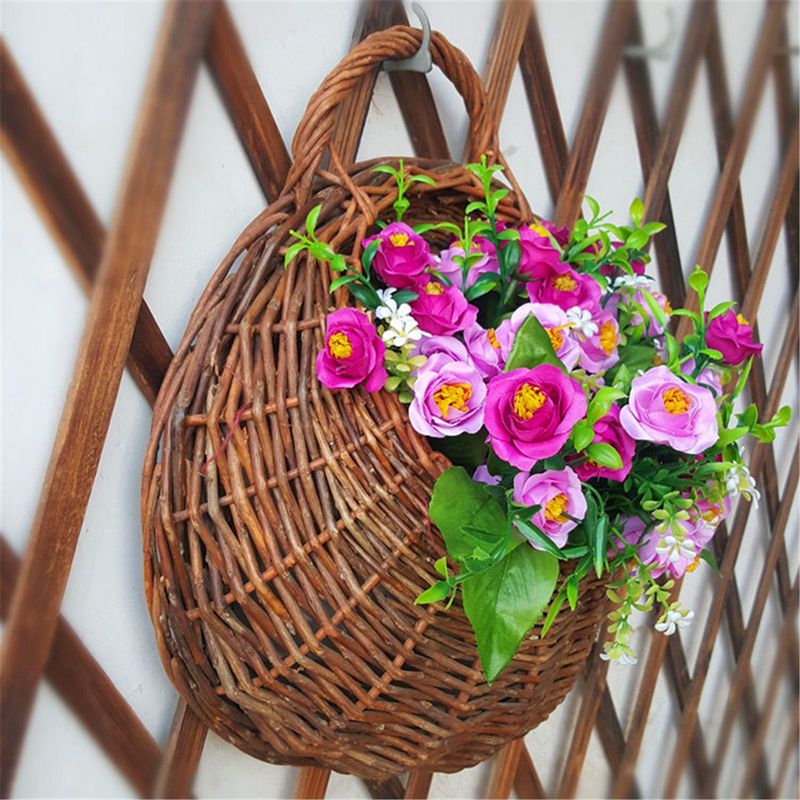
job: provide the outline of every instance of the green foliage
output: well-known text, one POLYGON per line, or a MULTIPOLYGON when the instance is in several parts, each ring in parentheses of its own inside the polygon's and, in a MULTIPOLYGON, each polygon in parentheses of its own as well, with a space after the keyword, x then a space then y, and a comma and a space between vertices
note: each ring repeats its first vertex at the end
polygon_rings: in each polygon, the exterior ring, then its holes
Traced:
POLYGON ((421 183, 426 185, 435 186, 436 182, 431 176, 424 174, 407 174, 403 159, 399 159, 399 169, 395 169, 389 165, 382 165, 375 167, 372 171, 378 173, 390 174, 394 177, 397 188, 397 197, 393 205, 398 223, 402 220, 403 216, 410 206, 410 203, 405 195, 411 185, 415 183, 421 183))
POLYGON ((529 315, 517 332, 505 368, 506 372, 519 368, 532 368, 544 363, 554 365, 566 372, 564 365, 556 355, 549 336, 535 316, 529 315))

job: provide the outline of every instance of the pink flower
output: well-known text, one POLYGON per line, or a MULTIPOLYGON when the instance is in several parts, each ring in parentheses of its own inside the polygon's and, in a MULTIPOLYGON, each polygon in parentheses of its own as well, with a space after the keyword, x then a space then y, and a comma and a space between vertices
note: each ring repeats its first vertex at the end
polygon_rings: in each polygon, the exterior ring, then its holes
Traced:
POLYGON ((442 352, 431 357, 419 371, 413 388, 414 396, 409 407, 409 419, 413 427, 418 433, 431 437, 439 438, 466 433, 476 433, 483 425, 485 399, 487 390, 482 376, 474 365, 455 360, 442 352))
POLYGON ((699 563, 701 550, 713 537, 715 528, 700 519, 679 521, 677 532, 670 527, 663 531, 652 529, 644 536, 638 554, 642 563, 650 568, 650 575, 656 578, 666 573, 676 579, 682 577, 686 571, 693 571, 699 563))
POLYGON ((624 429, 620 423, 620 410, 616 405, 612 405, 607 414, 595 423, 593 443, 605 443, 614 447, 620 455, 623 465, 620 469, 613 469, 601 466, 591 461, 584 462, 575 467, 575 471, 582 481, 586 481, 592 478, 605 478, 616 481, 622 481, 626 478, 630 471, 635 450, 636 442, 624 429))
POLYGON ((474 472, 472 477, 474 481, 484 483, 491 486, 495 486, 499 484, 502 478, 491 473, 490 473, 487 466, 482 464, 477 467, 474 472))
POLYGON ((709 348, 715 349, 721 352, 723 363, 732 366, 740 364, 749 357, 760 355, 763 345, 754 341, 754 335, 751 325, 740 315, 734 314, 734 310, 730 309, 723 314, 711 320, 708 324, 706 335, 706 343, 709 348))
POLYGON ((341 389, 352 388, 363 381, 367 392, 380 391, 388 377, 383 365, 385 346, 369 319, 363 312, 350 308, 344 308, 330 313, 326 320, 325 346, 318 354, 316 364, 317 378, 329 389, 341 389))
MULTIPOLYGON (((695 379, 697 383, 711 389, 714 394, 718 397, 722 394, 722 385, 721 376, 712 368, 708 366, 701 370, 695 379)), ((691 376, 695 369, 696 365, 694 358, 690 358, 681 364, 680 369, 682 374, 691 376)))
POLYGON ((411 303, 412 312, 420 328, 425 332, 436 335, 449 335, 465 329, 474 323, 477 317, 477 308, 468 303, 461 291, 454 286, 446 286, 437 280, 431 280, 419 286, 419 297, 411 303))
POLYGON ((606 311, 600 311, 594 315, 593 320, 597 327, 597 332, 588 337, 578 333, 577 337, 581 352, 580 365, 583 369, 590 373, 606 370, 619 361, 618 346, 620 342, 619 328, 616 318, 606 311))
POLYGON ((516 270, 530 280, 544 277, 554 271, 560 271, 561 267, 567 268, 567 264, 561 264, 561 253, 555 248, 547 235, 548 229, 542 223, 534 223, 519 228, 520 260, 516 270))
POLYGON ((473 285, 478 277, 482 274, 491 272, 499 273, 499 266, 494 246, 486 239, 482 237, 476 237, 473 241, 472 253, 482 253, 482 257, 471 266, 467 274, 467 279, 465 285, 462 280, 463 275, 461 265, 454 260, 456 256, 463 257, 464 251, 460 244, 456 243, 446 250, 441 251, 436 269, 458 288, 465 289, 473 285))
POLYGON ((636 439, 667 445, 680 452, 691 454, 701 454, 718 440, 717 410, 713 395, 707 388, 686 383, 676 376, 665 366, 658 366, 633 379, 628 404, 621 411, 620 422, 629 435, 636 439))
POLYGON ((487 378, 491 378, 502 370, 508 353, 504 351, 494 328, 485 329, 476 322, 467 328, 464 332, 464 342, 469 353, 476 365, 487 378))
POLYGON ((567 376, 557 367, 545 363, 531 369, 517 369, 495 376, 489 383, 485 419, 492 447, 499 458, 522 470, 530 470, 538 460, 555 455, 567 440, 575 423, 585 415, 587 407, 585 395, 580 384, 567 376))
POLYGON ((424 271, 434 262, 428 245, 422 237, 415 233, 411 227, 401 222, 395 222, 388 225, 376 235, 363 240, 362 246, 366 248, 371 242, 377 239, 380 243, 372 263, 372 268, 381 279, 389 286, 397 288, 412 288, 425 279, 424 271))
POLYGON ((620 532, 622 536, 615 534, 610 542, 611 546, 607 554, 609 559, 624 551, 626 543, 633 546, 638 545, 647 526, 643 519, 638 516, 633 515, 621 518, 622 527, 620 532))
POLYGON ((591 311, 598 309, 602 291, 596 280, 588 275, 580 274, 566 264, 561 264, 558 269, 552 268, 542 273, 540 277, 528 283, 527 287, 530 300, 534 302, 554 304, 565 310, 575 307, 584 308, 591 311))
MULTIPOLYGON (((540 506, 539 510, 531 517, 531 522, 548 536, 558 548, 562 548, 567 542, 569 532, 575 528, 577 524, 571 517, 580 520, 586 515, 587 505, 578 476, 571 468, 565 466, 564 470, 550 470, 531 475, 523 472, 514 476, 513 501, 526 506, 540 506)), ((542 549, 532 542, 532 546, 538 549, 542 549)))
POLYGON ((464 343, 452 336, 428 336, 421 339, 417 344, 415 350, 415 355, 423 355, 429 358, 434 355, 442 353, 448 355, 451 359, 470 364, 474 363, 464 343))

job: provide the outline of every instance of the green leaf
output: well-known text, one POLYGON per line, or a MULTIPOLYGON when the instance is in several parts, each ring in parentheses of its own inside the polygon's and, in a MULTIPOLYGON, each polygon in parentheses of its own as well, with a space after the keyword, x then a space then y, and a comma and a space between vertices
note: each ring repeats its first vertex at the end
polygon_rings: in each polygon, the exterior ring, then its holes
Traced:
POLYGON ((710 320, 722 315, 727 311, 736 306, 736 301, 729 301, 720 303, 713 307, 709 313, 708 319, 710 320))
POLYGON ((496 273, 483 273, 476 279, 475 283, 466 290, 465 295, 466 299, 470 301, 482 296, 493 290, 500 285, 501 281, 500 275, 496 273))
POLYGON ((656 354, 655 348, 651 345, 637 344, 627 344, 619 347, 618 351, 621 362, 634 374, 640 369, 645 370, 649 369, 652 365, 656 354))
POLYGON ((313 237, 322 205, 320 204, 311 209, 306 218, 305 225, 309 236, 313 237))
POLYGON ((456 466, 461 466, 472 471, 480 464, 484 462, 488 453, 486 441, 487 431, 483 428, 474 434, 464 433, 455 436, 442 438, 432 443, 435 449, 447 456, 450 461, 456 466))
POLYGON ((468 561, 477 547, 492 555, 502 552, 508 535, 508 526, 505 511, 488 486, 471 479, 463 467, 452 467, 444 472, 436 481, 430 502, 429 513, 431 521, 438 527, 444 538, 448 552, 455 561, 468 561))
POLYGON ((468 205, 465 209, 465 214, 469 215, 475 211, 485 212, 486 206, 484 202, 480 201, 474 201, 468 205))
POLYGON ((552 556, 529 547, 518 547, 496 564, 481 573, 469 576, 462 582, 463 608, 475 631, 481 663, 487 683, 491 684, 512 659, 523 639, 543 612, 553 593, 558 575, 558 562, 552 556))
POLYGON ((360 302, 366 307, 372 310, 376 309, 380 304, 380 299, 374 289, 361 283, 353 283, 350 287, 349 291, 354 298, 360 302))
POLYGON ((609 519, 607 515, 603 514, 598 519, 593 531, 594 545, 594 562, 595 572, 598 578, 600 578, 605 568, 607 556, 607 532, 609 523, 609 519))
POLYGON ((380 165, 373 168, 371 172, 389 174, 393 176, 397 180, 399 177, 399 172, 392 167, 388 165, 380 165))
POLYGON ((663 308, 659 304, 653 295, 647 291, 643 291, 642 294, 649 308, 650 312, 662 329, 666 329, 669 324, 669 320, 663 308))
POLYGON ((329 287, 329 292, 332 293, 341 287, 359 280, 359 276, 355 275, 344 275, 346 276, 341 276, 332 281, 329 287))
POLYGON ((566 592, 562 589, 553 599, 551 603, 546 617, 543 624, 541 635, 544 638, 555 620, 566 599, 566 592))
POLYGON ((622 469, 623 463, 620 454, 613 446, 602 442, 590 444, 586 449, 586 453, 589 458, 594 461, 600 466, 612 469, 622 469))
POLYGON ((422 174, 416 174, 411 176, 408 180, 408 184, 417 183, 421 183, 432 186, 437 186, 435 179, 430 176, 422 174))
POLYGON ((613 401, 625 397, 625 393, 618 389, 611 386, 604 386, 595 395, 590 402, 587 414, 588 421, 592 425, 608 413, 613 401))
POLYGON ((584 420, 580 420, 576 425, 573 431, 573 445, 576 451, 583 451, 593 441, 594 435, 594 431, 590 423, 584 420))
MULTIPOLYGON (((340 272, 344 272, 347 268, 347 263, 343 255, 339 254, 333 254, 330 263, 331 268, 335 271, 340 272)), ((332 251, 329 252, 332 254, 332 251)))
POLYGON ((371 269, 371 265, 382 242, 382 239, 377 238, 370 243, 364 250, 361 257, 361 262, 366 275, 369 276, 371 269))
POLYGON ((437 560, 434 565, 434 568, 438 574, 447 579, 448 575, 447 560, 446 556, 443 556, 437 560))
POLYGON ((625 243, 628 248, 636 250, 641 249, 647 242, 649 238, 646 232, 642 230, 636 230, 629 235, 625 243))
POLYGON ((732 428, 720 430, 719 438, 717 443, 719 447, 723 447, 741 438, 749 432, 751 426, 740 426, 732 428))
POLYGON ((444 599, 450 594, 451 588, 448 582, 444 581, 438 581, 415 598, 415 603, 421 605, 440 601, 444 599))
POLYGON ((415 292, 410 290, 401 290, 396 292, 392 295, 392 299, 399 305, 403 303, 410 303, 417 299, 419 295, 415 292))
POLYGON ((652 236, 662 231, 667 227, 664 223, 658 222, 650 222, 642 226, 642 230, 649 236, 652 236))
POLYGON ((714 571, 719 572, 719 566, 717 560, 715 556, 711 551, 706 549, 702 549, 699 554, 701 559, 711 566, 714 571))
POLYGON ((300 241, 293 244, 289 247, 287 249, 284 256, 284 267, 287 267, 294 258, 308 246, 304 242, 300 241))
POLYGON ((566 582, 566 592, 567 600, 572 611, 577 607, 578 590, 578 579, 576 573, 569 576, 566 582))
POLYGON ((565 554, 556 546, 552 540, 548 537, 537 527, 528 521, 521 519, 516 519, 515 524, 516 528, 520 531, 527 540, 537 545, 537 547, 543 551, 548 553, 558 560, 566 560, 565 554))
POLYGON ((588 195, 585 195, 584 198, 592 213, 592 218, 598 217, 600 213, 600 208, 599 204, 595 199, 588 195))
POLYGON ((708 274, 697 265, 689 277, 688 282, 690 287, 699 295, 705 292, 705 290, 708 286, 709 278, 708 274))
POLYGON ((788 405, 784 405, 778 410, 767 424, 772 427, 782 427, 787 425, 791 419, 792 413, 792 408, 788 405))
POLYGON ((566 372, 564 366, 556 355, 548 335, 535 316, 529 315, 517 331, 505 369, 506 372, 519 368, 531 368, 544 363, 551 364, 566 372))
POLYGON ((630 217, 636 227, 640 227, 644 213, 644 207, 641 199, 635 198, 631 203, 629 211, 630 217))

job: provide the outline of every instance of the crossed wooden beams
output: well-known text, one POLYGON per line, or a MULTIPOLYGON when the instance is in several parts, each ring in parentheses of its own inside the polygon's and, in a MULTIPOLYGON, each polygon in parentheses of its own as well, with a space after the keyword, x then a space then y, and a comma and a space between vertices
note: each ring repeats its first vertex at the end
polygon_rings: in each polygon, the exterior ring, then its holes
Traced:
MULTIPOLYGON (((141 795, 188 796, 207 732, 181 700, 163 753, 58 612, 124 363, 151 404, 172 354, 141 297, 196 72, 204 56, 267 200, 276 197, 291 161, 224 2, 200 2, 168 4, 113 220, 106 233, 3 44, 2 145, 84 289, 93 288, 88 320, 28 549, 20 565, 5 544, 2 550, 3 587, 0 610, 8 620, 0 670, 2 713, 2 792, 8 796, 38 680, 44 673, 141 795)), ((708 66, 721 171, 697 260, 711 271, 723 235, 727 233, 733 256, 736 290, 749 316, 754 319, 783 224, 793 245, 797 242, 797 115, 785 46, 785 2, 767 4, 739 114, 734 121, 722 64, 716 6, 703 0, 694 1, 660 132, 645 64, 623 57, 623 47, 642 37, 636 3, 614 0, 608 9, 575 139, 568 147, 533 5, 522 1, 502 4, 483 78, 497 120, 501 120, 514 71, 519 64, 558 221, 568 225, 578 216, 615 79, 622 63, 634 113, 648 216, 672 222, 668 185, 695 80, 703 61, 708 66), (738 182, 756 113, 770 69, 777 87, 784 159, 759 246, 751 265, 738 182)), ((790 580, 784 537, 798 471, 797 452, 783 493, 778 492, 773 448, 759 446, 750 465, 763 482, 773 536, 746 629, 733 568, 749 513, 741 506, 728 533, 721 531, 721 579, 692 676, 679 638, 653 637, 627 731, 621 724, 605 682, 607 663, 591 658, 585 677, 583 698, 557 797, 574 796, 592 730, 597 730, 614 776, 613 797, 639 796, 634 773, 653 693, 665 658, 682 719, 665 794, 674 794, 688 758, 704 794, 714 792, 729 740, 724 736, 710 761, 697 716, 712 651, 725 613, 736 665, 727 708, 729 729, 741 710, 753 735, 742 792, 757 785, 762 795, 779 791, 788 767, 792 738, 786 740, 776 780, 770 784, 762 752, 777 689, 769 694, 759 715, 749 663, 762 614, 775 574, 786 619, 771 670, 779 678, 796 657, 797 578, 790 580)), ((391 80, 417 155, 448 158, 450 154, 425 76, 392 72, 391 80)), ((546 793, 522 739, 496 757, 485 792, 488 797, 546 797, 546 793)), ((797 345, 797 250, 793 247, 790 279, 795 295, 795 309, 769 392, 761 363, 750 378, 753 397, 768 411, 777 407, 797 345)), ((354 161, 374 87, 374 77, 366 77, 341 117, 335 140, 343 161, 354 161)), ((674 230, 656 240, 656 253, 663 286, 674 299, 686 294, 674 230)), ((406 19, 400 2, 364 3, 353 40, 406 19)), ((368 786, 374 796, 426 797, 433 775, 418 770, 406 780, 368 786)), ((299 770, 296 797, 324 797, 330 773, 320 767, 299 770)), ((791 676, 797 698, 797 670, 791 676)))

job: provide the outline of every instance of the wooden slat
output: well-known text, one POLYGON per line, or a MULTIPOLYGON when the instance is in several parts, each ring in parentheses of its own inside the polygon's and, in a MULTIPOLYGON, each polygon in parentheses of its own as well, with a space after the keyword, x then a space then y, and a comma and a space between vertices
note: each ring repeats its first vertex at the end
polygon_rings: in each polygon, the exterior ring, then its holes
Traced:
POLYGON ((521 800, 543 800, 548 796, 536 770, 530 754, 527 748, 524 748, 520 755, 519 761, 514 783, 514 788, 518 798, 521 800))
POLYGON ((551 198, 555 202, 561 188, 568 158, 568 144, 557 102, 535 8, 533 7, 528 22, 520 53, 520 70, 532 117, 551 198))
MULTIPOLYGON (((160 748, 102 668, 63 617, 58 616, 51 652, 45 666, 45 676, 57 693, 140 796, 151 797, 153 783, 161 756, 160 748)), ((20 561, 4 537, 0 535, 0 619, 5 620, 8 614, 12 597, 19 575, 20 561)))
POLYGON ((206 60, 226 108, 265 196, 269 200, 274 200, 279 194, 290 166, 290 157, 274 118, 262 92, 226 3, 220 0, 216 6, 207 43, 206 60))
POLYGON ((428 798, 433 776, 432 772, 425 770, 415 770, 410 773, 405 789, 404 800, 425 800, 428 798))
MULTIPOLYGON (((608 685, 603 691, 596 725, 596 729, 608 763, 611 774, 616 775, 620 768, 626 747, 626 742, 616 709, 608 685)), ((642 797, 635 778, 631 782, 628 796, 635 798, 642 797)))
POLYGON ((402 800, 405 793, 405 789, 399 778, 394 777, 381 782, 364 780, 364 783, 368 790, 373 800, 402 800))
POLYGON ((168 740, 155 782, 154 796, 161 798, 185 798, 191 794, 193 782, 205 742, 207 729, 181 698, 177 705, 168 740))
POLYGON ((304 767, 298 770, 298 776, 294 791, 294 795, 295 800, 322 800, 325 796, 330 777, 330 770, 319 767, 304 767))
POLYGON ((617 70, 633 16, 633 3, 628 0, 612 0, 601 34, 581 115, 573 142, 556 206, 554 217, 556 224, 570 227, 578 217, 587 182, 608 107, 617 70))
MULTIPOLYGON (((96 277, 104 238, 103 226, 33 96, 4 41, 0 40, 0 145, 27 191, 49 231, 83 290, 88 293, 96 277)), ((150 404, 154 402, 159 388, 172 357, 171 349, 144 301, 139 311, 128 360, 128 368, 134 380, 150 404)))
POLYGON ((504 800, 510 796, 514 783, 520 757, 525 748, 524 738, 520 738, 511 742, 496 754, 493 759, 487 785, 483 795, 490 800, 504 800))
POLYGON ((2 792, 8 796, 39 679, 43 673, 57 625, 59 609, 133 333, 183 124, 213 8, 208 2, 168 5, 135 132, 116 212, 106 240, 71 385, 58 430, 31 535, 9 613, 0 668, 0 730, 2 734, 2 792))

